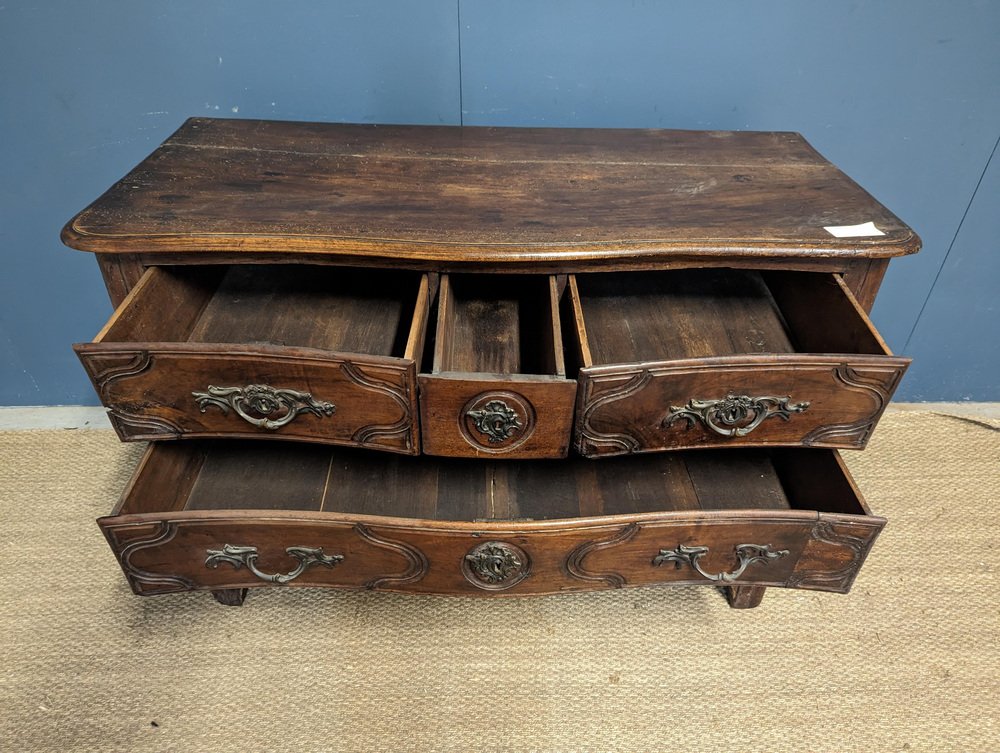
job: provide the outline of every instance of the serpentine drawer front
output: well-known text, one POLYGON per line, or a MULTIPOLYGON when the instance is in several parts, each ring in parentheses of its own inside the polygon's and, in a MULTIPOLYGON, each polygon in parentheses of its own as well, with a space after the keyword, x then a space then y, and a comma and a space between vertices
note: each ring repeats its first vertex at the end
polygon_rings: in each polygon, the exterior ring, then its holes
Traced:
POLYGON ((823 450, 685 452, 593 462, 584 459, 507 463, 421 458, 297 444, 202 441, 151 445, 116 511, 99 522, 136 594, 153 594, 184 590, 311 586, 472 595, 535 594, 661 584, 725 586, 778 586, 847 592, 884 520, 871 515, 835 452, 823 450))
POLYGON ((804 272, 710 269, 571 276, 566 306, 577 325, 573 333, 581 366, 574 446, 582 455, 599 456, 693 447, 787 445, 840 448, 863 448, 910 361, 893 356, 839 275, 804 272))
POLYGON ((93 342, 74 346, 123 441, 207 436, 270 437, 362 446, 410 454, 419 453, 419 431, 416 407, 416 379, 432 291, 427 276, 382 270, 372 273, 337 267, 269 266, 151 267, 93 342))

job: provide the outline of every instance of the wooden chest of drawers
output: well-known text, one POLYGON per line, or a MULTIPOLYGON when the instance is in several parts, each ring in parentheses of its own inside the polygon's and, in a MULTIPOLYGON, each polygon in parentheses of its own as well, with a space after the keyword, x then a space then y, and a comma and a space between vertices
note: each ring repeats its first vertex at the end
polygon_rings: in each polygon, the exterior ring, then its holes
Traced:
POLYGON ((64 229, 66 244, 96 253, 117 311, 93 341, 75 347, 122 440, 154 440, 113 514, 99 521, 136 594, 206 588, 224 603, 241 603, 249 586, 320 586, 432 593, 534 594, 663 583, 726 586, 733 606, 756 606, 768 585, 846 592, 885 521, 872 515, 835 450, 863 448, 909 362, 892 355, 867 315, 890 257, 917 251, 919 238, 795 134, 362 126, 193 119, 64 229))

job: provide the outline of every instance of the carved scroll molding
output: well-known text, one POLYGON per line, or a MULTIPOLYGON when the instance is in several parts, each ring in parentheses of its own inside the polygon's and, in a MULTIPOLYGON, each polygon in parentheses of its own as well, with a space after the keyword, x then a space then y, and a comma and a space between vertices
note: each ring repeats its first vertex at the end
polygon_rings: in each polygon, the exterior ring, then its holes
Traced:
POLYGON ((700 422, 714 433, 726 437, 745 437, 767 419, 776 417, 788 422, 792 413, 799 413, 808 409, 810 402, 791 403, 791 397, 737 395, 729 392, 724 398, 706 400, 693 398, 684 406, 670 406, 670 411, 660 424, 663 429, 668 429, 679 420, 686 420, 686 429, 700 422))
POLYGON ((121 440, 175 438, 181 436, 184 430, 176 423, 161 416, 140 416, 125 412, 119 406, 108 410, 108 418, 121 440))
MULTIPOLYGON (((597 454, 603 452, 618 454, 635 452, 641 448, 641 443, 637 438, 625 433, 605 433, 593 428, 591 421, 594 413, 607 403, 626 398, 643 389, 653 378, 649 370, 643 368, 623 382, 602 390, 598 388, 604 380, 598 377, 584 378, 580 401, 581 409, 576 431, 576 446, 583 454, 597 454)), ((611 378, 618 382, 624 375, 618 374, 611 378)))
MULTIPOLYGON (((846 548, 850 553, 850 558, 842 567, 832 571, 798 570, 792 574, 785 584, 789 587, 812 588, 845 592, 849 589, 861 566, 873 540, 837 532, 835 524, 826 521, 818 521, 811 530, 811 538, 823 544, 846 548)), ((808 545, 800 561, 801 563, 808 555, 808 545)))
POLYGON ((806 446, 833 444, 843 445, 850 444, 863 448, 903 374, 903 369, 879 370, 871 369, 867 370, 855 369, 845 364, 834 369, 834 376, 846 389, 861 393, 872 401, 873 408, 870 414, 853 422, 836 424, 830 424, 818 427, 804 437, 802 443, 806 446))
POLYGON ((707 572, 701 564, 702 558, 710 552, 709 547, 680 545, 673 550, 661 549, 651 562, 655 566, 660 566, 671 561, 679 569, 684 563, 688 565, 709 581, 721 583, 729 583, 738 579, 751 564, 758 563, 766 564, 771 561, 788 555, 790 550, 773 550, 770 544, 739 544, 734 548, 737 559, 736 567, 731 571, 716 573, 707 572))
POLYGON ((108 393, 111 386, 117 381, 139 375, 151 367, 153 359, 148 351, 138 351, 116 352, 109 353, 97 352, 87 352, 81 353, 82 359, 103 402, 107 404, 110 400, 108 393))
POLYGON ((354 528, 355 532, 369 544, 401 555, 408 563, 407 569, 399 575, 389 575, 377 577, 363 584, 366 589, 388 588, 418 581, 424 577, 428 571, 429 565, 427 558, 419 549, 407 543, 377 535, 364 525, 356 524, 354 528))
POLYGON ((363 445, 372 443, 375 438, 399 435, 406 450, 414 450, 413 425, 413 410, 411 390, 412 376, 408 380, 404 371, 402 385, 394 384, 371 376, 354 363, 344 361, 339 366, 344 376, 359 387, 388 397, 399 406, 402 415, 397 421, 390 424, 372 424, 357 429, 352 436, 352 441, 363 445))
POLYGON ((310 393, 284 388, 277 388, 263 384, 252 384, 242 387, 222 387, 209 385, 206 392, 191 392, 203 414, 211 406, 217 407, 227 416, 231 408, 241 419, 254 426, 271 432, 286 425, 303 413, 309 413, 321 418, 333 416, 337 408, 332 403, 316 400, 310 393))
POLYGON ((614 588, 623 588, 626 584, 626 578, 620 574, 611 572, 597 573, 584 568, 583 561, 590 553, 612 547, 632 539, 640 530, 640 525, 631 522, 610 538, 585 542, 574 549, 567 558, 565 565, 566 571, 573 577, 592 583, 604 583, 614 588))
POLYGON ((155 524, 144 525, 138 530, 142 532, 136 535, 136 528, 126 527, 108 529, 108 534, 114 544, 121 566, 135 593, 142 594, 155 594, 196 589, 196 583, 179 575, 155 573, 143 569, 135 565, 132 560, 137 553, 144 550, 161 546, 171 541, 177 533, 176 523, 162 521, 155 524), (153 527, 151 533, 144 534, 149 527, 153 527), (130 538, 135 533, 137 538, 130 538))
POLYGON ((530 561, 526 553, 518 547, 507 542, 489 541, 476 546, 462 559, 462 571, 467 580, 475 586, 485 590, 507 590, 523 580, 530 573, 530 561))
POLYGON ((116 383, 145 373, 153 366, 154 358, 147 350, 106 353, 81 353, 82 359, 103 403, 109 407, 108 417, 121 440, 175 438, 183 433, 182 428, 173 421, 158 415, 137 414, 130 410, 131 404, 114 399, 111 394, 116 383))

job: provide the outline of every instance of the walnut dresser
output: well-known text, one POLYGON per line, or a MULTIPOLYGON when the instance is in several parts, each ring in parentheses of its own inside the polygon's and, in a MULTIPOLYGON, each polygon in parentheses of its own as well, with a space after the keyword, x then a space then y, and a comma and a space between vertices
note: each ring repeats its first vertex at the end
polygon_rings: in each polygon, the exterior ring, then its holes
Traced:
POLYGON ((756 607, 768 586, 847 592, 885 521, 871 513, 837 451, 863 449, 909 362, 891 353, 867 316, 890 258, 918 251, 917 235, 794 133, 376 126, 193 118, 63 229, 66 245, 95 253, 116 311, 93 341, 74 346, 122 441, 152 441, 116 507, 99 524, 137 595, 208 589, 223 604, 241 604, 249 588, 313 586, 442 594, 519 595, 667 584, 723 586, 733 607, 756 607))

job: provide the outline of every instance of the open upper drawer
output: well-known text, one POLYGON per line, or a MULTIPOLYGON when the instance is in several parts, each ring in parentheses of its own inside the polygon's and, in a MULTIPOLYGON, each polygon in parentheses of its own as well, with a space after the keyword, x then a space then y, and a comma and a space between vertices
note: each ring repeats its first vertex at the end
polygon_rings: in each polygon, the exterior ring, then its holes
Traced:
POLYGON ((863 448, 910 361, 893 355, 838 274, 726 269, 696 269, 659 272, 570 276, 566 306, 580 366, 574 447, 583 455, 596 456, 694 447, 784 445, 863 448))
POLYGON ((468 275, 442 275, 438 298, 437 323, 432 372, 419 375, 423 449, 426 454, 461 457, 546 458, 566 457, 570 442, 576 382, 566 376, 559 311, 559 279, 553 276, 472 274, 468 275))
POLYGON ((155 267, 148 269, 93 342, 74 345, 122 440, 137 440, 211 436, 270 437, 362 446, 410 454, 419 453, 415 374, 419 367, 432 291, 428 277, 409 273, 295 265, 155 267))
POLYGON ((314 586, 453 594, 536 594, 658 584, 781 586, 847 592, 885 520, 871 514, 834 450, 784 449, 662 453, 656 456, 617 458, 598 463, 585 460, 507 462, 402 456, 304 444, 205 440, 152 444, 114 513, 98 521, 136 593, 151 594, 194 589, 239 589, 252 586, 314 586))

